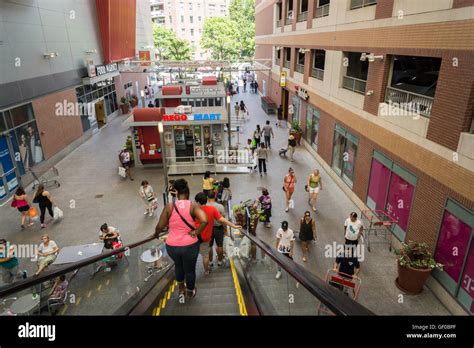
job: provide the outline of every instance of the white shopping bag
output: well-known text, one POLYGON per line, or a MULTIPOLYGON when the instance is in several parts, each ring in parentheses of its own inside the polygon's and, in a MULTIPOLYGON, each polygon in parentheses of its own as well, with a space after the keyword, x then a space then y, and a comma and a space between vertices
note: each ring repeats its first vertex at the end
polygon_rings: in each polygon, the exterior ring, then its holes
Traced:
POLYGON ((60 220, 63 216, 63 211, 56 206, 53 209, 53 219, 56 221, 60 220))
POLYGON ((294 200, 292 199, 290 200, 289 201, 289 208, 294 209, 294 200))
POLYGON ((122 178, 126 178, 126 169, 123 167, 119 166, 118 169, 118 176, 119 174, 122 178))

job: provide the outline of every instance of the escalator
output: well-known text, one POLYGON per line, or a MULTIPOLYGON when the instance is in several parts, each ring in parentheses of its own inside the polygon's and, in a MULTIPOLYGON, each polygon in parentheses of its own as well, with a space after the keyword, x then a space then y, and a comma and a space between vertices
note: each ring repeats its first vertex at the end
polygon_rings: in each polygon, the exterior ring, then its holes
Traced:
POLYGON ((3 308, 20 299, 33 306, 27 311, 29 315, 52 315, 97 315, 184 316, 217 315, 243 316, 250 315, 374 315, 370 311, 295 262, 280 254, 272 247, 247 231, 231 232, 232 242, 225 251, 228 257, 222 267, 215 265, 209 275, 204 275, 201 257, 197 260, 197 297, 180 299, 174 276, 174 264, 167 254, 163 240, 150 238, 71 264, 47 270, 37 277, 25 279, 0 288, 0 315, 13 315, 8 308, 3 308), (69 282, 66 296, 51 310, 48 299, 52 281, 65 274, 69 282), (157 264, 143 262, 143 254, 151 250, 157 250, 161 256, 157 264), (277 268, 281 268, 281 277, 276 278, 277 268))

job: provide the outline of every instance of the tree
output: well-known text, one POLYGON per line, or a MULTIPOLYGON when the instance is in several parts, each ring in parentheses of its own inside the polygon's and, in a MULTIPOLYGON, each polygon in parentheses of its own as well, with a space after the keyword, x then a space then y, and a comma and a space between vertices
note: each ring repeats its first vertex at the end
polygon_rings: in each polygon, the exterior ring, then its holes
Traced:
POLYGON ((155 46, 158 51, 160 56, 160 60, 166 59, 167 60, 190 60, 192 55, 192 50, 189 42, 183 39, 179 39, 173 31, 157 25, 154 22, 153 27, 153 33, 155 46))
POLYGON ((210 50, 213 59, 222 60, 234 60, 238 58, 240 45, 239 42, 239 35, 236 23, 227 17, 213 17, 211 18, 206 18, 204 23, 202 36, 201 39, 201 45, 202 47, 210 50))
POLYGON ((235 23, 237 27, 238 39, 240 50, 240 57, 253 57, 255 52, 255 0, 232 0, 229 9, 229 17, 231 21, 235 23))

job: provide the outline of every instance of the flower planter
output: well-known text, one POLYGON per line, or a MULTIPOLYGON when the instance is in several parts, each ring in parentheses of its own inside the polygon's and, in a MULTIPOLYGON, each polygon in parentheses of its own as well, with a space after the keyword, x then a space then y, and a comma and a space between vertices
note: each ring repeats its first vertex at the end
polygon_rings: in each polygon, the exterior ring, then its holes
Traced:
POLYGON ((401 266, 398 262, 398 277, 395 282, 397 287, 404 292, 408 294, 414 295, 419 294, 423 291, 423 287, 426 282, 432 271, 432 268, 423 269, 419 269, 413 268, 409 266, 401 266))
POLYGON ((122 114, 128 114, 129 112, 129 106, 125 104, 121 104, 123 105, 120 105, 120 107, 122 114))
POLYGON ((137 104, 137 100, 133 99, 131 99, 130 102, 130 104, 132 108, 136 106, 137 104))

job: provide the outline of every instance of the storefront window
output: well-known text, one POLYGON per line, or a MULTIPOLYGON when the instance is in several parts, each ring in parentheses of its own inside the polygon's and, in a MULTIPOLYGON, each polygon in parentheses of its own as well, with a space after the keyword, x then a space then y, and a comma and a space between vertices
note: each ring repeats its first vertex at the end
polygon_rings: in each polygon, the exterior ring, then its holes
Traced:
POLYGON ((368 196, 367 203, 368 207, 374 210, 384 210, 390 178, 390 169, 385 166, 374 158, 372 161, 371 173, 370 174, 368 196))
POLYGON ((342 127, 336 124, 333 146, 333 156, 332 167, 338 175, 340 175, 347 184, 352 188, 352 184, 354 175, 355 161, 357 153, 358 138, 353 135, 342 127))
POLYGON ((292 121, 298 121, 299 123, 300 117, 300 104, 301 102, 299 97, 297 96, 293 96, 292 99, 292 103, 294 108, 294 112, 292 121))
POLYGON ((435 255, 436 261, 443 264, 443 271, 435 271, 433 274, 444 286, 459 302, 463 306, 472 314, 474 314, 474 243, 473 239, 474 219, 474 214, 452 200, 448 200, 446 206, 439 234, 435 255))
POLYGON ((320 120, 320 115, 318 110, 311 106, 308 106, 306 116, 306 121, 305 138, 311 145, 317 151, 318 143, 319 126, 320 120))
POLYGON ((414 186, 410 184, 405 180, 396 174, 392 173, 386 208, 387 213, 397 221, 399 226, 403 231, 407 230, 410 211, 414 190, 414 186))
POLYGON ((311 112, 314 110, 310 107, 308 107, 307 112, 306 122, 305 133, 305 138, 311 145, 311 139, 312 139, 311 135, 312 131, 312 125, 313 113, 311 112))

